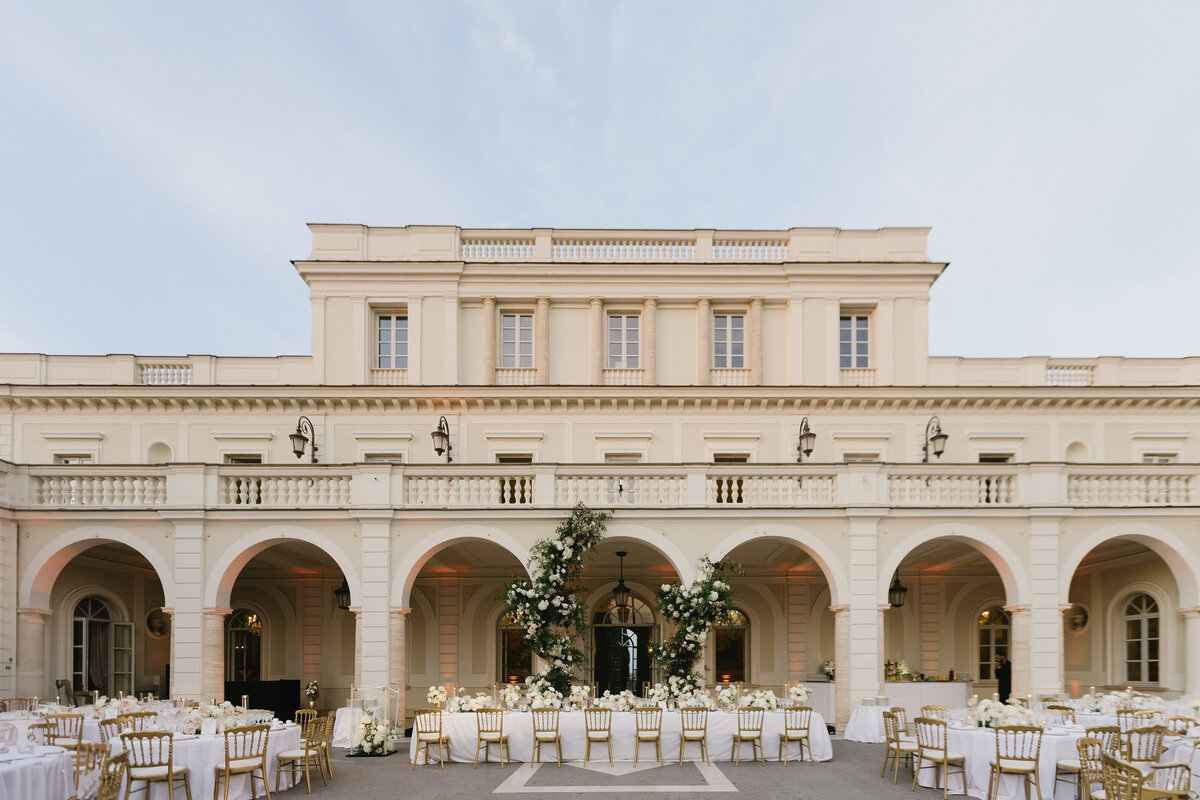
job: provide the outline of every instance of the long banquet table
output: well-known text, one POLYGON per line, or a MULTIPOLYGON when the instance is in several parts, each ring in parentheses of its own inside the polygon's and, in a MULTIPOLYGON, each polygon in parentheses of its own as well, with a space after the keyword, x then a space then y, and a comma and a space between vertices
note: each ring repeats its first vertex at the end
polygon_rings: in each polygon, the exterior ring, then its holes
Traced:
MULTIPOLYGON (((450 737, 450 760, 461 762, 474 761, 477 738, 476 715, 469 713, 443 713, 442 732, 450 737)), ((708 714, 708 751, 711 761, 731 760, 732 741, 737 724, 737 712, 715 711, 708 714)), ((506 712, 504 716, 504 732, 508 736, 511 760, 528 762, 532 757, 532 713, 506 712)), ((586 750, 584 712, 561 712, 559 725, 563 760, 582 760, 586 750)), ((630 712, 616 712, 612 714, 611 733, 613 760, 633 762, 636 730, 634 714, 630 712)), ((680 714, 664 710, 662 716, 661 745, 664 761, 678 760, 681 737, 680 714)), ((813 711, 809 732, 813 758, 819 762, 833 758, 832 744, 824 719, 813 711)), ((763 737, 766 759, 778 760, 780 735, 783 729, 784 715, 781 711, 764 714, 763 737)), ((601 743, 592 745, 591 760, 607 761, 607 747, 601 743)), ((654 744, 641 745, 639 762, 655 759, 654 744)), ((540 758, 543 762, 556 760, 553 745, 543 745, 540 758)), ((689 743, 684 760, 699 760, 700 746, 689 743)), ((417 742, 414 734, 410 744, 410 759, 416 758, 417 742)), ((749 744, 743 746, 741 758, 745 760, 751 757, 752 748, 749 744)), ((798 744, 791 744, 788 759, 797 758, 798 744)), ((437 746, 429 749, 430 764, 437 760, 437 746)), ((493 745, 491 759, 499 759, 498 749, 493 745)))
POLYGON ((0 800, 66 800, 74 794, 74 774, 71 756, 64 748, 49 746, 36 746, 31 753, 21 753, 15 748, 9 748, 8 752, 0 754, 0 800))

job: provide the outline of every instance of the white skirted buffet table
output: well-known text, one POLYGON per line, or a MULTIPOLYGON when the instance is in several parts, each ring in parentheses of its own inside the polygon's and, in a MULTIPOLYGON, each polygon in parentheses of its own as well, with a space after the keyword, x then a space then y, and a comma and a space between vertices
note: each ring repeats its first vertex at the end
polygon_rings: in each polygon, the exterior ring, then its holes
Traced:
MULTIPOLYGON (((459 762, 474 762, 477 739, 477 726, 475 713, 443 713, 441 730, 450 738, 450 759, 459 762)), ((708 715, 708 753, 712 761, 731 760, 732 741, 737 725, 737 712, 710 711, 708 715)), ((511 760, 528 762, 532 756, 532 714, 525 712, 506 712, 504 716, 504 732, 508 736, 511 760)), ((585 714, 579 711, 560 713, 559 731, 562 741, 562 756, 564 761, 582 760, 585 753, 585 714)), ((630 712, 613 712, 611 727, 613 761, 633 762, 636 731, 634 714, 630 712)), ((664 711, 662 715, 661 745, 664 761, 678 760, 681 737, 681 725, 679 712, 664 711)), ((832 760, 832 743, 823 717, 815 711, 811 717, 809 735, 814 761, 832 760)), ((780 736, 783 730, 784 712, 777 711, 764 714, 763 738, 766 760, 778 760, 780 736)), ((654 743, 643 743, 638 762, 655 761, 654 743)), ((607 761, 607 748, 593 744, 591 755, 593 761, 607 761)), ((700 750, 698 745, 689 743, 684 760, 700 760, 700 750)), ((540 761, 555 761, 554 748, 542 746, 540 761)), ((790 760, 797 758, 799 745, 792 743, 788 756, 790 760)), ((416 757, 417 745, 415 735, 410 744, 410 759, 416 757)), ((745 761, 751 757, 751 746, 745 744, 741 757, 745 761)), ((431 765, 437 761, 437 746, 429 749, 431 765)), ((500 755, 493 745, 491 758, 496 761, 500 755)), ((423 754, 418 764, 425 763, 423 754)))
POLYGON ((885 734, 883 714, 889 710, 888 706, 858 704, 853 710, 844 732, 843 736, 846 740, 869 743, 881 743, 885 741, 885 734))
POLYGON ((50 746, 38 746, 30 748, 31 752, 21 754, 16 747, 10 747, 6 753, 0 753, 0 800, 66 800, 74 794, 74 770, 71 756, 64 748, 50 746))

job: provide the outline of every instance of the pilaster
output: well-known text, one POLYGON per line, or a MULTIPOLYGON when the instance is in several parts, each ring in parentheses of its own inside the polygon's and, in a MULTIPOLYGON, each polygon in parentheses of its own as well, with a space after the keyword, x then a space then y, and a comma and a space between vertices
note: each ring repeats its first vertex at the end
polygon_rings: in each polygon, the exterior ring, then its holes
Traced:
POLYGON ((481 326, 482 336, 482 357, 483 373, 481 383, 485 385, 492 385, 496 383, 497 331, 498 323, 496 313, 496 301, 494 297, 483 297, 481 326))
POLYGON ((749 336, 749 358, 750 380, 751 385, 761 385, 763 377, 763 340, 762 319, 763 299, 755 298, 750 301, 749 308, 748 330, 749 336))
POLYGON ((537 297, 534 322, 535 328, 534 337, 536 380, 537 385, 546 385, 550 383, 550 297, 537 297))
POLYGON ((16 655, 16 695, 26 697, 34 696, 45 697, 49 695, 51 686, 46 669, 46 623, 52 613, 51 609, 39 608, 18 608, 16 623, 17 632, 16 655))
POLYGON ((649 297, 643 300, 642 328, 643 340, 642 360, 644 380, 644 385, 657 385, 657 315, 658 299, 649 297))
POLYGON ((807 626, 811 601, 808 580, 798 576, 789 576, 787 580, 787 617, 786 621, 788 636, 788 680, 804 680, 808 674, 807 655, 807 626))
MULTIPOLYGON (((1059 561, 1061 534, 1060 516, 1055 512, 1044 516, 1035 510, 1030 521, 1030 586, 1028 622, 1028 682, 1022 692, 1036 695, 1058 694, 1064 689, 1063 644, 1064 633, 1061 574, 1059 561)), ((1014 645, 1018 643, 1014 619, 1013 635, 1014 645)), ((1014 674, 1019 666, 1019 662, 1014 662, 1014 674)))
POLYGON ((711 385, 712 349, 712 324, 711 302, 709 298, 699 298, 697 302, 697 327, 696 331, 697 341, 697 385, 711 385))
MULTIPOLYGON (((205 686, 207 661, 213 655, 207 648, 216 646, 219 662, 220 685, 223 689, 224 665, 224 633, 222 627, 213 643, 206 640, 204 599, 205 561, 205 521, 203 512, 178 511, 166 514, 173 526, 172 537, 174 545, 174 603, 172 607, 171 654, 171 697, 212 698, 211 689, 205 686)), ((188 483, 195 494, 202 496, 202 475, 190 475, 188 483)))
MULTIPOLYGON (((203 612, 203 621, 202 666, 200 674, 200 692, 199 697, 207 701, 214 698, 219 702, 224 699, 225 655, 225 620, 233 609, 218 607, 204 607, 203 612)), ((179 691, 184 696, 193 696, 185 691, 179 691)), ((176 674, 173 668, 172 675, 176 674)))
POLYGON ((845 703, 839 702, 837 709, 839 727, 845 726, 853 706, 879 694, 882 680, 881 648, 882 624, 878 598, 877 555, 879 511, 848 508, 849 570, 848 652, 849 662, 836 664, 838 677, 845 671, 849 682, 845 687, 845 703))
POLYGON ((600 297, 594 297, 589 300, 589 383, 595 387, 603 384, 603 372, 606 362, 607 346, 606 342, 605 329, 604 299, 600 297))
POLYGON ((1011 646, 1008 656, 1012 666, 1012 697, 1023 697, 1031 692, 1031 640, 1030 605, 1005 605, 1005 609, 1010 615, 1010 624, 1011 646))
POLYGON ((921 574, 918 581, 918 594, 917 598, 919 614, 921 653, 920 672, 928 674, 939 674, 941 657, 941 640, 945 625, 946 607, 943 581, 936 576, 921 574))
POLYGON ((17 525, 14 519, 0 517, 0 696, 16 696, 17 615, 18 589, 16 564, 17 560, 17 525))
POLYGON ((359 516, 362 549, 361 584, 359 596, 359 613, 361 684, 369 686, 387 685, 390 680, 390 623, 389 615, 391 510, 378 512, 370 517, 359 516))
POLYGON ((457 683, 458 675, 458 639, 460 634, 459 617, 459 590, 458 581, 452 578, 447 578, 438 581, 436 589, 439 651, 439 678, 442 683, 451 682, 457 683))
MULTIPOLYGON (((1192 606, 1179 609, 1184 618, 1185 633, 1184 638, 1184 652, 1193 654, 1200 653, 1200 606, 1192 606)), ((1200 696, 1200 658, 1194 657, 1185 657, 1185 694, 1193 697, 1200 696)))
POLYGON ((388 685, 399 691, 400 704, 397 723, 403 726, 407 713, 407 652, 406 631, 407 619, 412 610, 410 607, 394 606, 389 609, 389 648, 390 652, 388 685))
POLYGON ((829 606, 834 616, 834 665, 835 669, 834 678, 835 711, 837 728, 844 731, 845 726, 849 719, 852 676, 851 664, 853 660, 850 615, 850 606, 843 604, 829 606))

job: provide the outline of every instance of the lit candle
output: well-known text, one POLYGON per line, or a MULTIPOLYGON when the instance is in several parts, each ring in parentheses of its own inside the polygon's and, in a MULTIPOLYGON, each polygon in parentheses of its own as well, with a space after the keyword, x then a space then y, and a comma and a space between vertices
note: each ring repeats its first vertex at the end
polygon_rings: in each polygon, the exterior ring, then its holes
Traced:
POLYGON ((39 704, 39 699, 36 695, 33 698, 33 707, 36 708, 39 704))
POLYGON ((1089 694, 1093 695, 1094 697, 1095 693, 1095 686, 1091 686, 1090 689, 1089 694))
POLYGON ((98 703, 99 697, 99 693, 98 689, 93 691, 94 700, 94 704, 98 703))
POLYGON ((994 693, 993 696, 993 700, 998 702, 998 693, 994 693))
POLYGON ((57 706, 60 702, 60 696, 58 695, 56 695, 55 702, 55 703, 57 706))
POLYGON ((241 699, 241 703, 243 708, 248 708, 249 706, 248 695, 243 694, 241 699))

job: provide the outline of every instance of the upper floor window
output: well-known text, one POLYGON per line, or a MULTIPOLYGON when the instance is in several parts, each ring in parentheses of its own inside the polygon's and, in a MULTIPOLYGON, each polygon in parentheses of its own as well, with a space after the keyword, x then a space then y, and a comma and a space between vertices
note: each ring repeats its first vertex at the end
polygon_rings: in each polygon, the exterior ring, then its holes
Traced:
POLYGON ((263 456, 260 454, 225 454, 223 461, 226 464, 237 465, 263 464, 263 456))
POLYGON ((978 458, 979 463, 1011 463, 1013 460, 1013 454, 1009 453, 980 453, 978 458))
POLYGON ((741 369, 745 368, 745 316, 740 314, 715 314, 713 318, 713 369, 741 369))
POLYGON ((379 369, 408 369, 408 320, 406 314, 379 314, 377 318, 377 346, 375 367, 379 369))
POLYGON ((533 342, 533 313, 502 313, 501 318, 500 355, 500 368, 534 368, 533 342))
POLYGON ((1177 453, 1159 453, 1143 453, 1142 458, 1142 463, 1151 464, 1160 464, 1175 463, 1178 459, 1177 453))
POLYGON ((1156 601, 1149 594, 1141 593, 1133 596, 1127 603, 1124 612, 1126 680, 1130 683, 1157 683, 1159 679, 1159 630, 1160 616, 1156 601))
POLYGON ((869 369, 869 316, 865 314, 844 314, 840 316, 839 337, 839 361, 841 369, 869 369))
POLYGON ((608 346, 607 367, 611 369, 636 369, 640 367, 639 353, 640 333, 640 317, 635 314, 609 314, 608 319, 608 346))
POLYGON ((94 460, 91 454, 55 454, 53 457, 53 463, 59 465, 81 465, 92 464, 94 460))

